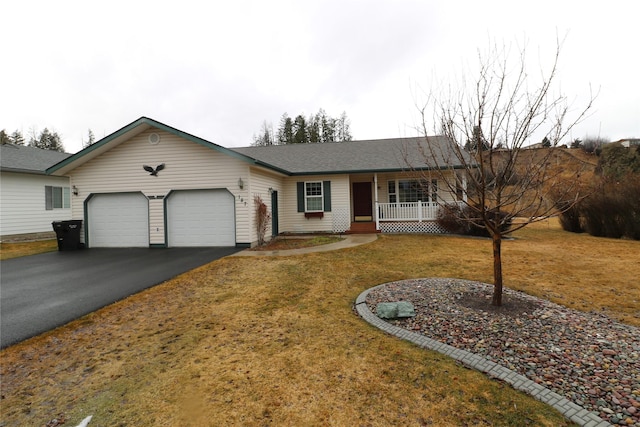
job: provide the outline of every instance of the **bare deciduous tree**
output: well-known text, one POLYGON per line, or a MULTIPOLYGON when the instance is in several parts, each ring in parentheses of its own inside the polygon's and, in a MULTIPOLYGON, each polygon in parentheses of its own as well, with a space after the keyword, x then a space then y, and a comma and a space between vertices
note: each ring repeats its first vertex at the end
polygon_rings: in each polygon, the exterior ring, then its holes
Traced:
POLYGON ((561 46, 558 41, 549 69, 536 78, 529 74, 525 48, 520 48, 515 62, 511 61, 508 49, 493 47, 485 55, 479 54, 479 73, 470 88, 463 83, 459 92, 448 91, 444 96, 431 92, 421 110, 423 131, 426 136, 428 128, 449 138, 451 146, 445 151, 434 145, 426 145, 423 153, 426 159, 435 164, 442 164, 443 160, 452 166, 430 171, 429 178, 436 174, 440 186, 454 193, 459 192, 462 180, 467 192, 463 209, 457 209, 462 221, 486 229, 492 240, 493 252, 494 287, 492 305, 502 306, 503 275, 502 270, 501 243, 505 236, 534 222, 546 219, 558 212, 557 205, 567 210, 581 197, 578 178, 581 170, 567 170, 561 162, 559 143, 577 123, 584 119, 595 98, 591 93, 585 108, 573 111, 566 97, 555 92, 561 46), (528 150, 528 146, 544 137, 549 142, 548 147, 528 150))
POLYGON ((262 125, 259 134, 253 136, 254 142, 251 144, 254 146, 269 146, 277 144, 276 138, 274 134, 272 125, 265 120, 262 125))

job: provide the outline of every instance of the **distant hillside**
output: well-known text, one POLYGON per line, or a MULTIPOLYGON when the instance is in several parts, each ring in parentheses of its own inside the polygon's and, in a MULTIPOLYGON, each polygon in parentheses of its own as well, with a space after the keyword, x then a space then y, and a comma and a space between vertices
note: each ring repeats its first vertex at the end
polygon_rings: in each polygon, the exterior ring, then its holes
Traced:
MULTIPOLYGON (((558 179, 562 180, 566 180, 568 186, 577 184, 581 187, 592 180, 598 163, 598 157, 593 154, 589 154, 580 149, 575 149, 563 148, 553 149, 550 153, 549 148, 534 148, 520 151, 517 160, 516 171, 516 175, 521 177, 527 176, 526 170, 531 165, 546 161, 548 176, 556 177, 542 184, 547 188, 541 189, 539 187, 531 188, 530 192, 526 190, 522 199, 532 201, 536 199, 542 194, 546 194, 552 184, 556 183, 558 179)), ((501 156, 508 157, 509 151, 496 151, 493 156, 501 156)), ((534 215, 537 213, 531 212, 523 212, 523 214, 534 215)), ((520 208, 513 208, 520 211, 520 208)))
MULTIPOLYGON (((529 164, 547 161, 549 167, 552 171, 561 173, 561 175, 570 176, 574 175, 576 171, 580 171, 580 177, 591 178, 596 169, 598 162, 598 157, 593 154, 589 154, 580 149, 558 148, 553 150, 549 156, 549 148, 520 149, 516 169, 524 171, 529 164)), ((510 152, 506 151, 494 151, 494 156, 508 156, 510 152)))
MULTIPOLYGON (((596 169, 598 162, 598 157, 594 154, 590 154, 581 149, 558 148, 553 150, 552 156, 549 158, 552 170, 557 171, 564 171, 563 175, 569 177, 574 175, 575 171, 580 171, 580 177, 583 179, 590 179, 593 175, 596 169)), ((528 163, 537 159, 543 159, 547 153, 548 148, 540 148, 536 149, 526 150, 521 151, 523 155, 520 159, 520 163, 524 162, 528 163)))

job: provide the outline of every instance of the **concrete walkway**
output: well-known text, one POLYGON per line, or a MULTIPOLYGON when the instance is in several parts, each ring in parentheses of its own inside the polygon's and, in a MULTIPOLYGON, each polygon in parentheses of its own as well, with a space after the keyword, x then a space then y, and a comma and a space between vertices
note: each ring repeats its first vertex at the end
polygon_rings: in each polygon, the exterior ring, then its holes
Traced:
POLYGON ((247 249, 236 253, 231 256, 286 256, 318 252, 323 252, 352 247, 376 241, 378 234, 347 234, 342 241, 334 243, 297 249, 268 251, 260 251, 247 249))
POLYGON ((365 321, 389 334, 409 341, 423 348, 439 352, 460 362, 466 366, 484 373, 489 377, 501 380, 509 384, 514 388, 530 395, 538 400, 551 406, 560 412, 569 420, 585 427, 606 427, 612 425, 601 418, 594 412, 589 411, 565 398, 561 395, 509 369, 483 357, 464 350, 458 349, 449 345, 391 324, 381 319, 370 311, 366 303, 366 298, 369 292, 378 287, 373 287, 361 293, 356 300, 355 306, 358 313, 365 321))

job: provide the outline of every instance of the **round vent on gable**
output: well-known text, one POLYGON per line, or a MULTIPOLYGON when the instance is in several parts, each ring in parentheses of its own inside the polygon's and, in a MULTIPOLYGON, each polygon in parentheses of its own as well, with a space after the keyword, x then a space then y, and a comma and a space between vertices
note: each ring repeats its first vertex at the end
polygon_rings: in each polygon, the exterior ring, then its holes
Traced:
POLYGON ((157 133, 153 133, 149 135, 148 139, 150 144, 153 145, 157 145, 160 141, 160 137, 157 133))

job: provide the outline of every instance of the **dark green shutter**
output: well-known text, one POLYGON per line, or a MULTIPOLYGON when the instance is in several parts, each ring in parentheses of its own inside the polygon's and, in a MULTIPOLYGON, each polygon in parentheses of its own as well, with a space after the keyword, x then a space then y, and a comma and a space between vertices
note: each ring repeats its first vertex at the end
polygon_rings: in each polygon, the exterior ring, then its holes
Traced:
POLYGON ((329 181, 323 181, 323 185, 324 207, 324 211, 326 212, 330 212, 331 210, 331 182, 329 181))
POLYGON ((305 212, 305 187, 304 182, 297 182, 297 207, 298 212, 305 212))

